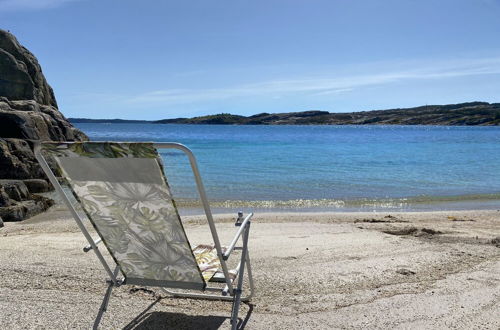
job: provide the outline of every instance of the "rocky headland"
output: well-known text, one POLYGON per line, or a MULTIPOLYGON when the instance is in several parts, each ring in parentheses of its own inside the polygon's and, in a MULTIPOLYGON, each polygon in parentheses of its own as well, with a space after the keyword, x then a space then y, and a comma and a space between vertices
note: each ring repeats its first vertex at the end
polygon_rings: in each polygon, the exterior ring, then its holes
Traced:
POLYGON ((18 221, 43 211, 54 203, 50 199, 36 194, 45 192, 51 189, 42 170, 34 157, 32 149, 34 142, 38 140, 67 141, 88 139, 82 132, 71 125, 58 109, 57 103, 52 89, 44 77, 41 67, 36 58, 29 50, 22 46, 12 34, 0 29, 0 218, 4 221, 18 221))
POLYGON ((155 123, 211 124, 232 124, 255 125, 500 125, 500 103, 470 102, 466 103, 445 105, 429 105, 411 108, 364 111, 345 113, 331 113, 327 111, 310 111, 283 113, 262 113, 246 117, 232 114, 222 114, 190 118, 183 118, 159 120, 155 123))

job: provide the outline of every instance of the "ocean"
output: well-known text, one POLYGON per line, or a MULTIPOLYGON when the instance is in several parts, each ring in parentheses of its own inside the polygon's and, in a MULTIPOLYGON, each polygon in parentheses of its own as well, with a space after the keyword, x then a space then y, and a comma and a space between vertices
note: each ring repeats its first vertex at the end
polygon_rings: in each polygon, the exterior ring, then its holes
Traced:
MULTIPOLYGON (((75 125, 95 141, 136 141, 179 142, 192 149, 197 159, 208 196, 215 212, 228 212, 239 209, 253 209, 257 211, 378 211, 386 210, 403 211, 478 209, 500 209, 500 127, 398 126, 240 126, 206 125, 77 123, 75 125)), ((196 213, 199 208, 196 190, 187 158, 180 152, 163 149, 162 154, 168 179, 176 200, 185 213, 196 213)))

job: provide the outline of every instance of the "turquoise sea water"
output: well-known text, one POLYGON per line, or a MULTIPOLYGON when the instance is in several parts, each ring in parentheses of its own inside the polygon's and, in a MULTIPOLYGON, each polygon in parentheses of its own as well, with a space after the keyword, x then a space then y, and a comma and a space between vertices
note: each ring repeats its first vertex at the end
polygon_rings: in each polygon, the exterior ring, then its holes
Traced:
MULTIPOLYGON (((180 142, 192 149, 196 155, 208 195, 214 208, 222 209, 244 207, 269 210, 382 210, 471 209, 500 208, 500 127, 380 126, 240 126, 133 124, 89 124, 77 123, 76 126, 83 130, 92 140, 180 142)), ((195 207, 196 192, 188 161, 181 153, 169 150, 162 152, 168 177, 174 194, 182 206, 195 207)))

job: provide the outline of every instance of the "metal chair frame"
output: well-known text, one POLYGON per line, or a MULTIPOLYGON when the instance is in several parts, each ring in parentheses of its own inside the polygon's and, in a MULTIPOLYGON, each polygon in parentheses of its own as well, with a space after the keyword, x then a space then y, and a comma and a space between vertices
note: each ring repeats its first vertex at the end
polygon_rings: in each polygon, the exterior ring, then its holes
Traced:
MULTIPOLYGON (((239 308, 241 303, 249 301, 253 295, 254 287, 248 247, 249 232, 253 212, 244 217, 240 211, 235 225, 240 227, 224 253, 218 236, 212 214, 199 171, 195 157, 191 150, 182 144, 170 142, 152 143, 156 149, 176 149, 185 153, 188 157, 195 180, 199 196, 201 200, 218 256, 220 260, 225 283, 224 288, 206 286, 205 291, 214 292, 219 292, 219 294, 198 293, 174 290, 164 287, 160 287, 164 292, 173 297, 230 301, 233 303, 231 317, 231 329, 237 329, 239 308), (229 275, 227 261, 233 250, 241 250, 241 257, 237 268, 237 275, 236 287, 229 275), (249 286, 249 292, 246 296, 242 296, 243 290, 243 277, 246 269, 249 286), (236 248, 236 244, 242 237, 242 246, 236 248)), ((98 248, 101 238, 94 240, 83 223, 84 220, 77 211, 71 200, 50 168, 42 153, 42 143, 38 142, 34 147, 35 156, 49 180, 68 208, 89 244, 83 248, 84 252, 93 251, 109 276, 108 286, 94 324, 93 328, 97 329, 108 304, 113 288, 126 284, 126 278, 118 278, 119 268, 116 264, 113 270, 98 248)), ((66 144, 71 144, 76 142, 60 142, 66 144)))

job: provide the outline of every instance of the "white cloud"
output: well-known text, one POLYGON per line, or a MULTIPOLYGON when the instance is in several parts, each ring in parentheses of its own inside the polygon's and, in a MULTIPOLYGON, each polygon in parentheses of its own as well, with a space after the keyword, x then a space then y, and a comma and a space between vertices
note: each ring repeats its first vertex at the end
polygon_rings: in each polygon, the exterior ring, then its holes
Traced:
POLYGON ((79 0, 0 0, 0 12, 24 11, 31 10, 38 10, 58 7, 67 3, 77 1, 79 0))
POLYGON ((331 95, 343 93, 352 91, 354 89, 352 88, 342 88, 338 89, 333 89, 321 91, 314 94, 315 95, 321 96, 326 95, 331 95))
POLYGON ((381 72, 362 75, 314 78, 286 79, 278 79, 249 84, 232 86, 223 88, 189 89, 169 89, 153 91, 141 94, 125 99, 126 103, 165 104, 183 104, 214 100, 221 100, 231 98, 265 96, 272 98, 295 93, 309 94, 318 97, 349 92, 361 87, 395 83, 410 80, 440 79, 491 74, 500 74, 500 58, 455 60, 430 63, 410 64, 411 69, 388 72, 381 72))

